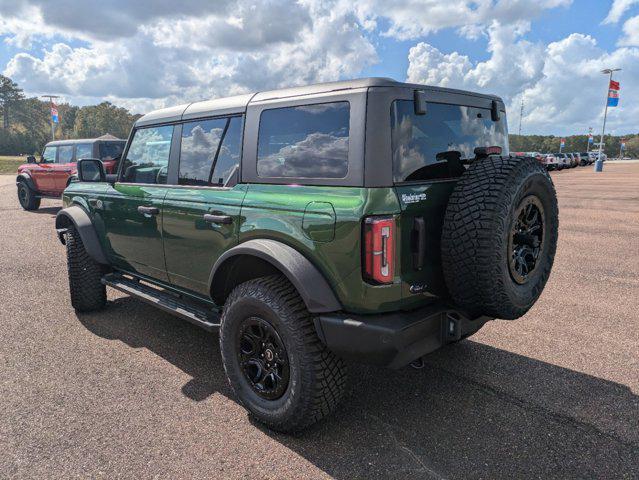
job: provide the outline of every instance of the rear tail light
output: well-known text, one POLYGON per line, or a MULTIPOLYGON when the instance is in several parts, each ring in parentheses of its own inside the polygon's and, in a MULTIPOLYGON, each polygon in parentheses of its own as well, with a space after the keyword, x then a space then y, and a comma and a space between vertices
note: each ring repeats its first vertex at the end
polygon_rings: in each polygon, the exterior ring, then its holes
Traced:
POLYGON ((364 267, 363 273, 364 279, 372 283, 386 284, 392 283, 394 274, 395 227, 395 221, 394 217, 367 217, 364 221, 363 263, 364 267))

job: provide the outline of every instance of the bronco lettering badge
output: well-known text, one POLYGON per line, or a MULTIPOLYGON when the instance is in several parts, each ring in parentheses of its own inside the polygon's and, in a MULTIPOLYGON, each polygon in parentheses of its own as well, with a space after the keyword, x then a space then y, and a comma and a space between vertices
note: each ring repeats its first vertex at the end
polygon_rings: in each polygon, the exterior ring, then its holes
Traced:
POLYGON ((406 204, 410 204, 419 202, 427 199, 427 194, 425 193, 417 193, 413 194, 402 194, 401 198, 403 203, 406 204))

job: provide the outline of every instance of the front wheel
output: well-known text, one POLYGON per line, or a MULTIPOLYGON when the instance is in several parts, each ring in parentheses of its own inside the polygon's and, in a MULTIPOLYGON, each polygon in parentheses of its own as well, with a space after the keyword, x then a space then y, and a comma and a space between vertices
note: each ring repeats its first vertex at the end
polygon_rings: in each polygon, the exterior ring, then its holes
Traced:
POLYGON ((316 422, 333 411, 343 396, 346 388, 345 364, 322 344, 315 331, 313 319, 292 284, 283 276, 276 275, 255 279, 241 284, 233 290, 226 302, 220 329, 220 346, 225 372, 238 400, 259 420, 274 430, 285 432, 300 430, 316 422))
POLYGON ((26 182, 20 181, 18 188, 18 199, 20 204, 23 209, 29 211, 36 210, 40 207, 41 199, 36 197, 36 193, 28 186, 26 182))

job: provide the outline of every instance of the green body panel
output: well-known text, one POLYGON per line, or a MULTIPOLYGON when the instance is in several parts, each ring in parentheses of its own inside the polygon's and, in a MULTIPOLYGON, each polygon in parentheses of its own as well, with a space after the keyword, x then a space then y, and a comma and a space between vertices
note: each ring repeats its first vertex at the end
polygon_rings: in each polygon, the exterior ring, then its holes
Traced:
POLYGON ((194 188, 182 187, 169 189, 164 201, 163 212, 163 228, 166 268, 170 283, 206 296, 209 294, 209 278, 213 265, 222 253, 237 244, 238 238, 241 205, 247 189, 245 185, 237 185, 232 188, 194 188), (233 217, 232 223, 228 224, 207 223, 203 218, 203 214, 227 215, 233 217))
POLYGON ((398 228, 400 232, 398 249, 404 253, 400 260, 400 265, 404 298, 415 299, 421 297, 441 297, 447 295, 441 264, 441 236, 444 216, 450 195, 456 183, 456 179, 449 181, 436 181, 428 183, 402 184, 395 187, 401 208, 401 220, 398 228), (415 217, 422 217, 425 224, 425 259, 423 267, 418 270, 414 266, 411 244, 411 237, 413 232, 415 217), (411 285, 414 291, 419 290, 420 294, 411 293, 411 285))
POLYGON ((303 254, 323 273, 345 309, 352 312, 367 313, 395 310, 401 306, 401 282, 398 275, 394 284, 379 286, 370 285, 362 280, 361 261, 362 218, 367 215, 397 214, 400 208, 393 188, 372 188, 250 184, 242 208, 242 223, 240 229, 240 242, 256 238, 267 238, 280 241, 291 246, 303 254), (329 240, 333 222, 328 205, 332 207, 335 216, 333 240, 329 240))
POLYGON ((90 212, 105 253, 114 266, 204 300, 209 299, 209 276, 217 257, 238 243, 253 239, 273 239, 291 246, 308 258, 325 276, 345 310, 354 313, 377 313, 419 307, 447 294, 441 270, 440 251, 441 226, 454 181, 441 181, 384 188, 251 184, 239 184, 232 188, 211 188, 91 183, 73 183, 64 193, 64 204, 77 203, 90 212), (362 279, 362 220, 368 215, 394 215, 396 220, 395 276, 392 285, 371 285, 362 279), (426 221, 426 251, 424 267, 419 271, 414 268, 411 247, 413 220, 421 215, 426 221), (231 224, 209 224, 202 217, 207 213, 232 216, 231 224), (139 205, 159 207, 160 215, 148 217, 136 211, 139 205), (420 286, 418 293, 410 287, 420 286))
POLYGON ((164 259, 162 235, 162 210, 163 202, 168 190, 166 185, 141 185, 117 183, 112 186, 110 185, 101 197, 102 203, 102 209, 96 209, 96 217, 101 217, 104 227, 104 239, 105 253, 115 267, 138 273, 163 281, 168 281, 164 259), (138 212, 138 206, 155 207, 160 210, 160 215, 144 215, 138 212))

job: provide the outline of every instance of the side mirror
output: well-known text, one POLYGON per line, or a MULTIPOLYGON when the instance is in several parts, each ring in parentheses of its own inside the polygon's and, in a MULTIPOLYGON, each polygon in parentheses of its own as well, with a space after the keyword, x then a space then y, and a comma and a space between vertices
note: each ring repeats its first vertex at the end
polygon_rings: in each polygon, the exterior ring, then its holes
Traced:
POLYGON ((30 156, 27 156, 27 163, 31 164, 35 164, 36 162, 36 157, 32 155, 28 155, 30 156))
POLYGON ((77 175, 80 182, 106 182, 106 176, 103 163, 97 159, 81 159, 77 161, 77 175))

